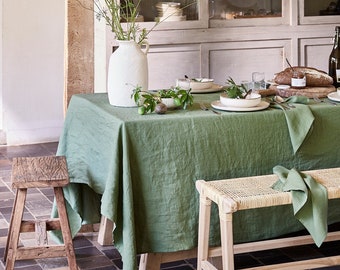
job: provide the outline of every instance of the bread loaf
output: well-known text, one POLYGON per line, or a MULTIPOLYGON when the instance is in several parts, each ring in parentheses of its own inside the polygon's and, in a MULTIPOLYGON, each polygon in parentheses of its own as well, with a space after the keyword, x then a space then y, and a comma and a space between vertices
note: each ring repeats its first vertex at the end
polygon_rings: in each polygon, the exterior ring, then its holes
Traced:
MULTIPOLYGON (((314 87, 319 86, 325 86, 332 85, 333 83, 333 79, 326 72, 309 67, 300 67, 296 66, 292 68, 298 72, 304 72, 306 76, 306 86, 314 87)), ((290 85, 293 72, 291 68, 286 68, 285 70, 281 72, 276 74, 274 78, 275 83, 280 84, 290 85)))

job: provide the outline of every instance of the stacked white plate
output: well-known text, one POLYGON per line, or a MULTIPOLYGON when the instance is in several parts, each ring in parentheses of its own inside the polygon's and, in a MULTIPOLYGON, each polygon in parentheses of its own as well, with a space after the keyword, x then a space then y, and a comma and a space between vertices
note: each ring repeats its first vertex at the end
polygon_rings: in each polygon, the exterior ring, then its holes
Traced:
POLYGON ((186 16, 184 14, 183 16, 183 11, 180 7, 181 4, 177 2, 157 2, 156 6, 158 13, 158 17, 156 17, 157 22, 158 21, 182 21, 186 20, 186 16))
POLYGON ((269 103, 261 100, 261 95, 253 93, 250 94, 246 99, 230 98, 228 97, 226 93, 222 93, 220 96, 220 100, 213 101, 211 104, 213 108, 226 111, 236 111, 240 112, 255 111, 263 110, 269 107, 269 103))

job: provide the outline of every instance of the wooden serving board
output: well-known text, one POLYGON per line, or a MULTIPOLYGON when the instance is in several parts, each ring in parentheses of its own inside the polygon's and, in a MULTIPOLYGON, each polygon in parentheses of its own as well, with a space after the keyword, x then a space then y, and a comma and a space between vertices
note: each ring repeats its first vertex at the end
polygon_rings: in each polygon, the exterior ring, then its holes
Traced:
POLYGON ((278 94, 276 93, 276 89, 273 89, 270 88, 266 89, 261 89, 256 91, 263 97, 266 96, 270 96, 278 94))
POLYGON ((289 97, 294 95, 305 96, 311 98, 317 97, 320 98, 327 97, 328 94, 337 90, 335 88, 333 85, 321 87, 306 87, 302 89, 296 89, 292 88, 284 89, 277 89, 277 85, 273 85, 269 87, 277 92, 276 93, 276 94, 282 97, 289 97))

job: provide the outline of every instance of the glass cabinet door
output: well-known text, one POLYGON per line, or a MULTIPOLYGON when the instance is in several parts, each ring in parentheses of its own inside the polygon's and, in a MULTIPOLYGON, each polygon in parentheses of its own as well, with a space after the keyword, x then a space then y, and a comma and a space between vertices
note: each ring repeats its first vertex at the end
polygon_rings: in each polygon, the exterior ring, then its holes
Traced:
POLYGON ((278 17, 282 16, 282 0, 246 0, 242 1, 236 0, 210 0, 209 6, 211 18, 231 20, 234 19, 257 18, 261 18, 268 17, 266 18, 278 17))
POLYGON ((244 1, 236 0, 209 0, 209 5, 210 27, 242 26, 269 25, 284 24, 288 22, 289 10, 289 1, 285 0, 242 0, 244 1))
POLYGON ((198 8, 197 3, 193 3, 193 1, 189 0, 178 0, 171 2, 165 2, 157 0, 145 0, 140 2, 140 14, 144 17, 144 21, 148 22, 153 21, 158 21, 163 20, 168 22, 171 21, 185 21, 198 20, 198 8))
POLYGON ((304 16, 325 16, 340 15, 340 0, 336 1, 326 0, 304 0, 304 16))
POLYGON ((150 28, 154 26, 156 22, 160 22, 154 30, 175 29, 183 29, 203 27, 207 27, 207 11, 202 11, 206 0, 205 1, 193 0, 173 0, 169 1, 155 0, 133 0, 136 5, 139 4, 139 21, 144 22, 143 27, 150 28))
POLYGON ((300 0, 300 11, 299 9, 300 17, 300 24, 329 23, 335 23, 340 21, 340 0, 300 0))

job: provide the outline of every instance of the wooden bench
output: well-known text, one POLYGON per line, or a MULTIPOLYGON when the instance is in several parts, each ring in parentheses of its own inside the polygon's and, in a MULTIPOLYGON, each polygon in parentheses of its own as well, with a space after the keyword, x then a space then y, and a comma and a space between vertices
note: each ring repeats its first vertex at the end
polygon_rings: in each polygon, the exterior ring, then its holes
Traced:
MULTIPOLYGON (((222 256, 222 261, 223 269, 234 269, 234 254, 279 248, 284 247, 301 245, 313 243, 311 236, 302 236, 261 241, 239 244, 233 244, 233 213, 242 210, 291 204, 291 196, 290 192, 280 192, 270 188, 279 178, 275 175, 266 175, 214 181, 197 180, 196 187, 200 194, 199 228, 198 243, 198 265, 197 269, 217 269, 210 258, 222 256), (209 238, 211 205, 212 201, 217 204, 219 211, 221 238, 221 247, 213 248, 209 247, 209 238)), ((332 169, 315 170, 304 172, 310 175, 317 181, 326 187, 328 191, 328 199, 340 198, 340 168, 334 168, 332 169)), ((340 250, 339 256, 335 256, 304 261, 295 262, 261 267, 261 269, 304 269, 334 265, 340 265, 340 250)), ((326 241, 334 241, 340 239, 340 232, 332 232, 327 235, 326 241)))
POLYGON ((13 269, 16 260, 62 257, 67 256, 69 267, 72 270, 78 269, 77 266, 69 224, 67 215, 62 187, 68 185, 69 181, 67 166, 65 157, 57 156, 49 156, 45 157, 22 157, 13 159, 12 170, 12 187, 16 189, 16 194, 12 212, 8 235, 7 242, 4 254, 4 260, 6 264, 6 270, 13 269), (42 188, 51 186, 54 190, 55 197, 58 210, 59 218, 44 220, 23 220, 23 216, 28 188, 42 188), (37 246, 31 247, 18 247, 20 233, 25 233, 28 232, 36 232, 37 246), (47 230, 61 230, 63 237, 64 244, 60 245, 48 245, 47 236, 47 230))

